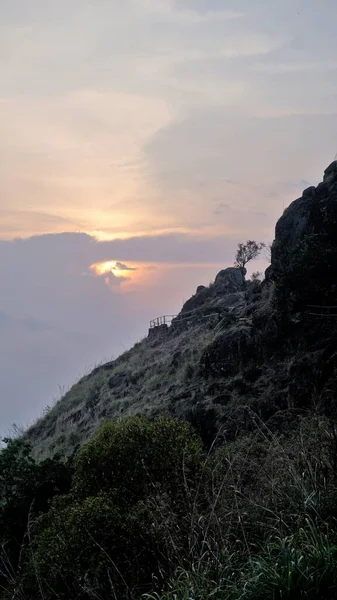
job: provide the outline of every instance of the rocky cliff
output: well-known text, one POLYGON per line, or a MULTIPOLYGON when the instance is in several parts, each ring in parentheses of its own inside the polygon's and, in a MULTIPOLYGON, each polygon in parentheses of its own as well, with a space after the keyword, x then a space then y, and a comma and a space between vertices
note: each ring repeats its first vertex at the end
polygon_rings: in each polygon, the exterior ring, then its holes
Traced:
POLYGON ((150 417, 165 413, 189 420, 198 430, 207 446, 215 440, 230 439, 258 424, 267 424, 270 430, 286 430, 310 410, 334 412, 334 396, 337 383, 337 320, 308 316, 307 304, 337 304, 337 163, 333 162, 325 172, 324 181, 316 188, 304 190, 302 197, 292 203, 277 223, 272 251, 272 262, 263 283, 246 282, 242 270, 231 267, 220 271, 213 284, 207 287, 200 285, 194 295, 185 303, 179 316, 166 331, 154 332, 116 360, 96 369, 77 384, 42 418, 26 434, 38 456, 70 453, 91 436, 106 419, 116 419, 123 415, 144 414, 150 417))
POLYGON ((334 161, 325 171, 323 182, 316 187, 310 187, 303 192, 302 197, 294 201, 286 210, 276 225, 275 240, 272 249, 272 266, 270 275, 280 290, 280 295, 284 304, 288 310, 304 310, 308 304, 337 304, 337 161, 334 161))

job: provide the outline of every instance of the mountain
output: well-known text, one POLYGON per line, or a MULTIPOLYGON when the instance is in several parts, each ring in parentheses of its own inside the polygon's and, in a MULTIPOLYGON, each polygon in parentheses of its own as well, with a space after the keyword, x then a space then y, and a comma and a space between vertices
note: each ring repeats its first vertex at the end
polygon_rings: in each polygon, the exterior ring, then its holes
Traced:
POLYGON ((164 414, 187 420, 196 428, 206 446, 226 440, 234 440, 238 434, 251 429, 257 421, 268 425, 270 431, 282 431, 294 426, 308 408, 333 410, 333 394, 337 384, 336 319, 327 315, 327 305, 337 306, 337 163, 333 162, 325 171, 323 183, 308 189, 286 209, 276 226, 270 264, 263 282, 245 280, 245 271, 232 267, 220 271, 211 286, 200 285, 170 325, 164 324, 150 328, 148 336, 114 361, 102 365, 83 378, 52 408, 26 432, 25 437, 33 447, 36 456, 42 458, 56 454, 67 457, 93 436, 101 424, 108 419, 116 420, 123 416, 141 414, 151 418, 164 414), (321 308, 312 309, 309 305, 317 305, 321 308))
POLYGON ((230 267, 219 272, 211 286, 200 286, 169 324, 161 318, 152 322, 147 337, 115 361, 99 367, 74 387, 21 438, 7 441, 0 454, 0 599, 51 600, 118 598, 124 600, 175 600, 180 599, 211 600, 335 600, 337 596, 337 260, 337 163, 331 163, 320 186, 308 189, 288 207, 276 225, 270 263, 263 282, 245 280, 245 269, 230 267))

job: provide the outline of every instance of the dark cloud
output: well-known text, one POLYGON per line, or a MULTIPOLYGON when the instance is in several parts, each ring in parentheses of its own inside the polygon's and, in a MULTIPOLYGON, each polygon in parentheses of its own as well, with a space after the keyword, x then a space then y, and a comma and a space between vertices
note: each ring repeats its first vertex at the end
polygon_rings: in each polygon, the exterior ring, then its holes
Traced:
MULTIPOLYGON (((164 235, 142 236, 125 239, 117 239, 110 241, 98 241, 93 237, 84 233, 63 233, 59 234, 49 234, 11 241, 0 240, 0 268, 12 273, 15 264, 15 274, 25 279, 31 279, 35 272, 46 275, 49 271, 51 277, 64 272, 65 265, 69 265, 65 271, 71 278, 72 274, 71 261, 75 261, 76 267, 83 272, 93 263, 113 260, 117 262, 132 261, 164 263, 203 263, 218 262, 221 257, 230 257, 235 239, 221 235, 211 237, 202 235, 173 233, 164 235), (32 273, 25 274, 24 267, 19 264, 16 257, 19 252, 25 257, 25 263, 32 267, 32 273), (12 260, 11 268, 7 267, 12 260)), ((116 286, 120 279, 116 278, 116 286)))
POLYGON ((131 271, 133 271, 138 270, 134 267, 130 267, 128 266, 124 263, 118 261, 117 263, 116 261, 114 268, 113 266, 113 270, 131 271))

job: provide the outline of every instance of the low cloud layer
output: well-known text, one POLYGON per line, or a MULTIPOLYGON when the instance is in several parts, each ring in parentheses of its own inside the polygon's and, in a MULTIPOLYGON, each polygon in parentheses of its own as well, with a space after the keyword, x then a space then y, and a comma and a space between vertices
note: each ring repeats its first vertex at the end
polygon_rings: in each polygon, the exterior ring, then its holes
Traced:
POLYGON ((0 242, 0 278, 1 286, 0 309, 0 362, 1 432, 6 433, 13 423, 26 425, 60 394, 63 390, 97 362, 117 355, 146 334, 149 320, 161 313, 172 314, 180 309, 183 301, 193 294, 197 285, 201 283, 207 284, 221 267, 231 263, 235 245, 235 240, 199 238, 176 235, 104 242, 98 242, 87 234, 67 234, 38 236, 29 239, 0 242), (108 282, 105 275, 96 274, 90 269, 90 265, 110 261, 124 275, 120 279, 110 269, 108 282))

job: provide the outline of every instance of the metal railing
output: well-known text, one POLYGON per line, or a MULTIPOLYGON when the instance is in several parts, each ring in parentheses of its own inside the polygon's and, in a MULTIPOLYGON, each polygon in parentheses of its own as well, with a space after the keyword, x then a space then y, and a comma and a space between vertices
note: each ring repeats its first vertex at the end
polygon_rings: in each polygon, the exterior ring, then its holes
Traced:
POLYGON ((312 305, 308 305, 307 308, 307 314, 314 316, 324 317, 331 318, 336 318, 337 316, 337 306, 312 305))
POLYGON ((176 315, 163 315, 165 316, 158 317, 150 321, 150 329, 164 325, 171 325, 173 319, 176 318, 176 315))
MULTIPOLYGON (((221 315, 221 310, 216 310, 211 313, 205 314, 199 309, 196 309, 177 315, 165 315, 157 318, 150 321, 150 329, 151 329, 165 325, 169 326, 173 326, 185 321, 190 321, 194 320, 197 321, 205 319, 212 317, 217 317, 220 321, 221 315)), ((231 309, 235 307, 229 307, 231 309)))

